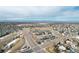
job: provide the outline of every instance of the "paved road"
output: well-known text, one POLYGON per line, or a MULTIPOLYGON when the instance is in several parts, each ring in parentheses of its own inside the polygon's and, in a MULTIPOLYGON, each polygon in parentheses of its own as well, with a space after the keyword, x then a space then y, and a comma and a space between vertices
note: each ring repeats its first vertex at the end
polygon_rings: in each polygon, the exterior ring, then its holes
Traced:
MULTIPOLYGON (((36 44, 35 43, 33 40, 32 33, 31 33, 29 28, 26 29, 25 27, 23 30, 24 36, 26 40, 29 45, 33 50, 35 52, 37 52, 42 49, 43 48, 41 48, 36 44)), ((39 52, 46 52, 43 50, 41 51, 39 52)))
POLYGON ((59 37, 53 40, 48 42, 49 41, 46 42, 42 45, 35 44, 35 42, 33 40, 32 33, 31 33, 29 28, 26 29, 25 27, 23 30, 24 36, 26 40, 29 45, 33 50, 35 52, 40 52, 38 53, 43 52, 41 53, 46 52, 42 49, 48 46, 50 44, 55 44, 53 43, 58 44, 56 43, 60 41, 60 42, 64 41, 62 40, 66 38, 66 36, 64 36, 57 31, 52 30, 52 34, 56 36, 57 37, 59 37))

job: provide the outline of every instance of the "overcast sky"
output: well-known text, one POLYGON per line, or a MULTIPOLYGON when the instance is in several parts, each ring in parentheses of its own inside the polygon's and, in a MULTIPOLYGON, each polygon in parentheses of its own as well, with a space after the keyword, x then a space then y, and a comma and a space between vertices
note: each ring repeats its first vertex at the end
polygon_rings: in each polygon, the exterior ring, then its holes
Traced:
POLYGON ((11 6, 13 7, 0 7, 0 21, 24 21, 22 22, 27 21, 72 21, 79 22, 79 7, 77 6, 67 6, 69 7, 65 6, 61 6, 63 7, 57 6, 59 7, 53 6, 43 6, 45 7, 41 6, 37 6, 33 7, 34 6, 30 6, 24 7, 26 6, 22 7, 24 6, 20 7, 15 7, 11 6))

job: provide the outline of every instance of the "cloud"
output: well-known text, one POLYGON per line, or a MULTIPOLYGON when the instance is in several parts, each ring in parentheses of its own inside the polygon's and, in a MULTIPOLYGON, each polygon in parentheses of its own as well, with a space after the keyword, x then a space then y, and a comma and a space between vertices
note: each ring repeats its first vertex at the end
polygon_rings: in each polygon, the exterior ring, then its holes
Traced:
POLYGON ((58 21, 71 22, 79 22, 79 7, 69 6, 71 7, 64 7, 62 11, 58 14, 61 14, 57 16, 56 15, 55 20, 58 21))
POLYGON ((0 7, 0 16, 6 18, 13 18, 11 17, 16 18, 29 17, 43 17, 52 16, 56 14, 56 12, 57 12, 62 8, 60 7, 50 7, 52 6, 48 7, 43 7, 37 6, 39 7, 33 7, 30 6, 26 7, 0 7))
POLYGON ((23 6, 25 7, 21 6, 23 7, 19 6, 21 7, 18 6, 14 7, 16 6, 12 7, 0 7, 0 22, 2 20, 3 21, 7 20, 8 22, 8 20, 13 21, 33 21, 38 20, 42 20, 46 21, 44 20, 48 21, 46 20, 53 21, 73 21, 71 20, 76 21, 78 21, 79 17, 79 7, 73 6, 60 6, 62 7, 58 6, 59 7, 55 6, 34 6, 36 7, 32 6, 25 6, 27 7, 23 6))

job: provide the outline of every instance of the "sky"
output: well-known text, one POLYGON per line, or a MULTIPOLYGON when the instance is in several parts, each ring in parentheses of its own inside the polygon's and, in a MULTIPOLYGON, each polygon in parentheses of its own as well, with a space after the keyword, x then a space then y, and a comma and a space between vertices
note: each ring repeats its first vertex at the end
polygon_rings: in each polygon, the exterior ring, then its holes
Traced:
POLYGON ((62 22, 60 21, 69 22, 79 22, 79 6, 0 6, 0 22, 8 22, 6 21, 10 22, 9 21, 14 22, 18 21, 16 22, 28 22, 31 21, 29 22, 36 21, 54 21, 52 22, 56 21, 58 22, 58 21, 62 22))

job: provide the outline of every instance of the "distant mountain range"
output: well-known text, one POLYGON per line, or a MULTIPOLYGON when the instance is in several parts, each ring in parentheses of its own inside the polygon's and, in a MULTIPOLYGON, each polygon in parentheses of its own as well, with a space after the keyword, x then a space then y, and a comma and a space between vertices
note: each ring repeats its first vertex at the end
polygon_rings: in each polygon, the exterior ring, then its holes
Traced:
POLYGON ((72 22, 68 21, 0 21, 0 25, 2 23, 14 23, 17 24, 15 23, 19 24, 17 23, 22 24, 24 23, 25 25, 25 23, 28 24, 32 24, 36 23, 34 24, 39 23, 52 23, 55 24, 53 23, 57 24, 55 23, 60 24, 60 23, 65 24, 69 23, 73 24, 71 23, 78 24, 79 24, 79 22, 70 21, 72 22))

